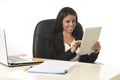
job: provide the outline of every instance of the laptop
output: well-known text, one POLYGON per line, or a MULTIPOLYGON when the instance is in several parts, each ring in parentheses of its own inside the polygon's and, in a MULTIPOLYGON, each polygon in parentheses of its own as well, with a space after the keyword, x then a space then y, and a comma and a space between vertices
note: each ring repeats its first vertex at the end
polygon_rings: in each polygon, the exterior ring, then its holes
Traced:
POLYGON ((80 55, 90 54, 91 53, 95 51, 91 49, 93 48, 92 47, 97 41, 98 43, 99 35, 100 37, 101 27, 89 27, 85 28, 85 29, 82 40, 80 47, 80 49, 78 53, 80 55))
POLYGON ((42 63, 43 62, 42 58, 40 61, 40 59, 38 60, 33 59, 35 60, 32 59, 27 59, 17 55, 13 55, 13 56, 8 55, 7 45, 6 40, 5 29, 0 28, 0 63, 1 63, 10 67, 21 66, 25 66, 35 64, 42 63))

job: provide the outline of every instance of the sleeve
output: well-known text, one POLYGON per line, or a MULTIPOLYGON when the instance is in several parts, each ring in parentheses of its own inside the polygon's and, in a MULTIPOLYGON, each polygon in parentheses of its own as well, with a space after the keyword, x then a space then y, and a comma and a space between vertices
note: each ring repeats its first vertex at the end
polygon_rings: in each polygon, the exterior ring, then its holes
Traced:
POLYGON ((63 60, 69 60, 76 56, 76 53, 71 53, 71 52, 70 48, 68 51, 63 53, 56 57, 56 59, 63 60))
POLYGON ((94 63, 95 61, 98 57, 99 53, 91 53, 90 55, 86 54, 88 55, 81 55, 79 61, 81 62, 94 63))

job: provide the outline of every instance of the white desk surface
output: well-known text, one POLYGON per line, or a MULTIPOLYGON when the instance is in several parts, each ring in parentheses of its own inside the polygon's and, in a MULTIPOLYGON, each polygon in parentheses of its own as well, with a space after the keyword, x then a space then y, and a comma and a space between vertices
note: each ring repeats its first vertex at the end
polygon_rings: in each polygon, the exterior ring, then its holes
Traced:
POLYGON ((111 66, 96 64, 83 63, 79 63, 79 65, 74 69, 70 72, 66 74, 62 75, 56 74, 46 74, 32 73, 24 72, 24 69, 28 67, 29 66, 17 67, 8 67, 1 64, 0 65, 0 80, 112 80, 110 79, 120 73, 120 66, 111 66))

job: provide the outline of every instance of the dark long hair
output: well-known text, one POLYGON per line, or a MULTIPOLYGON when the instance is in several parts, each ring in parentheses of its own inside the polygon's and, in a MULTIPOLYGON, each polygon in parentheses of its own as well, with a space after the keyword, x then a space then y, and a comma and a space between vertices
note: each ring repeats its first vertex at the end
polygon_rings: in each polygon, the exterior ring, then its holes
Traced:
POLYGON ((62 22, 65 17, 69 15, 73 15, 76 16, 76 24, 78 20, 78 19, 77 15, 75 11, 76 10, 71 9, 73 8, 67 7, 63 7, 65 8, 62 8, 58 14, 56 19, 55 22, 53 29, 53 31, 51 32, 56 33, 64 31, 63 30, 63 26, 62 22))

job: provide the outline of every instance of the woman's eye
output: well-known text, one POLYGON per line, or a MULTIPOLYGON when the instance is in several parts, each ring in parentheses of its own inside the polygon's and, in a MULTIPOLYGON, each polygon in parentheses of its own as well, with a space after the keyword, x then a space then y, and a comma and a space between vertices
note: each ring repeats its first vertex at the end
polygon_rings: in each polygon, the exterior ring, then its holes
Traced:
POLYGON ((68 21, 65 22, 67 23, 71 23, 69 22, 75 23, 77 21, 73 20, 73 21, 68 20, 68 21))
POLYGON ((75 20, 72 21, 73 23, 77 21, 75 20))
POLYGON ((66 21, 66 23, 69 23, 71 21, 66 21))
POLYGON ((75 20, 72 21, 75 22, 75 20))

